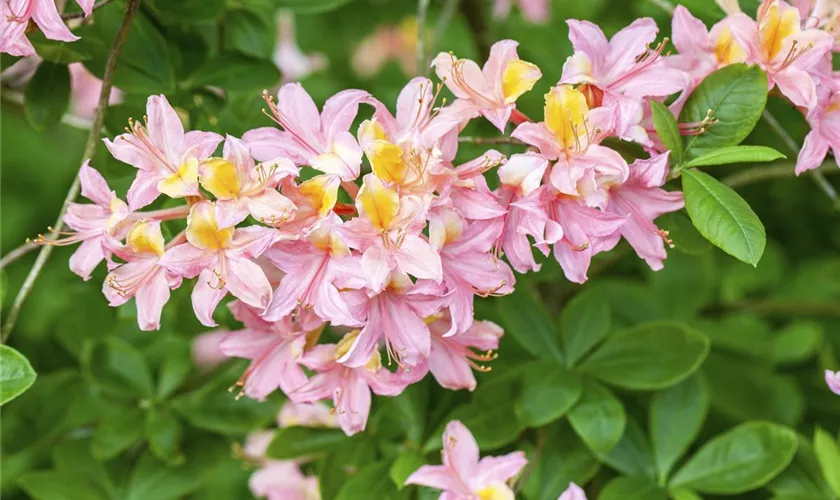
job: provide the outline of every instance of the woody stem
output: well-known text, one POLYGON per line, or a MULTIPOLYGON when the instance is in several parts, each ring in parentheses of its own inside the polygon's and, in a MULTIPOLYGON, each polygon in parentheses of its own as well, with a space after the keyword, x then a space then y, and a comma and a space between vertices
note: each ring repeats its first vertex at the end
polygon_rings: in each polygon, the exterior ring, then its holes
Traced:
MULTIPOLYGON (((98 143, 103 125, 113 84, 113 79, 121 49, 130 31, 141 0, 127 0, 124 16, 109 53, 103 78, 101 91, 94 121, 91 127, 84 152, 82 163, 91 159, 98 143)), ((20 310, 30 294, 53 249, 53 245, 44 245, 41 249, 35 263, 26 278, 9 311, 0 335, 0 343, 6 343, 16 323, 20 310)), ((48 236, 48 240, 55 240, 62 229, 64 224, 64 217, 69 203, 77 197, 80 189, 80 179, 77 175, 68 191, 53 229, 48 236)))
POLYGON ((418 0, 417 21, 417 74, 422 76, 426 74, 426 20, 428 8, 430 0, 418 0))
MULTIPOLYGON (((61 18, 66 21, 67 20, 78 19, 86 17, 84 12, 76 12, 70 13, 62 14, 61 18)), ((105 6, 114 0, 100 0, 93 5, 92 11, 94 11, 105 6)))
POLYGON ((527 145, 520 140, 510 137, 483 137, 461 136, 457 139, 461 143, 475 144, 480 145, 497 144, 527 145))

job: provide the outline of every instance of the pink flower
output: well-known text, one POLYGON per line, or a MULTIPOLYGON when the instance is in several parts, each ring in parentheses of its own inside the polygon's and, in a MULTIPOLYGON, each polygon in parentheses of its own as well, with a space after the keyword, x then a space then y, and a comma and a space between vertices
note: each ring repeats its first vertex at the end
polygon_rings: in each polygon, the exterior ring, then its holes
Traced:
MULTIPOLYGON (((62 19, 54 0, 0 0, 0 52, 16 56, 31 56, 36 54, 34 48, 26 37, 27 24, 32 20, 48 39, 69 42, 79 40, 67 27, 62 19)), ((76 0, 83 10, 86 16, 91 14, 93 7, 94 0, 76 0)))
POLYGON ((820 166, 830 149, 834 152, 835 158, 840 158, 840 111, 840 92, 831 93, 826 89, 820 88, 821 97, 816 106, 807 113, 807 119, 811 127, 811 132, 806 136, 798 157, 795 171, 797 175, 820 166))
POLYGON ((418 30, 416 17, 408 17, 395 25, 381 25, 371 34, 366 36, 354 50, 351 65, 355 73, 366 79, 376 76, 389 61, 394 61, 398 63, 404 75, 413 75, 417 73, 417 44, 418 30))
POLYGON ((531 89, 542 74, 536 65, 519 59, 516 48, 519 42, 511 40, 502 40, 492 46, 488 60, 482 69, 473 60, 459 59, 450 53, 440 53, 432 62, 438 76, 456 97, 470 103, 477 113, 481 114, 502 132, 515 108, 515 101, 523 94, 531 89))
POLYGON ((778 85, 780 92, 795 105, 810 109, 817 104, 816 84, 810 74, 831 50, 834 44, 834 38, 827 33, 818 29, 801 29, 800 14, 798 9, 781 0, 764 0, 758 11, 757 22, 742 14, 731 15, 731 27, 734 38, 747 50, 747 61, 758 65, 767 73, 770 90, 778 85))
POLYGON ((702 22, 691 14, 684 6, 678 5, 675 9, 672 21, 673 44, 680 54, 666 58, 666 63, 691 75, 692 81, 692 88, 705 78, 709 74, 717 69, 730 64, 745 62, 747 55, 746 50, 734 39, 730 25, 730 19, 727 18, 713 26, 710 32, 702 22))
POLYGON ((323 403, 297 403, 290 401, 286 401, 281 408, 277 420, 278 426, 282 428, 295 426, 318 427, 338 427, 338 421, 335 412, 323 403))
POLYGON ((445 314, 429 325, 432 336, 431 350, 428 362, 429 369, 436 380, 442 387, 454 390, 463 389, 474 390, 477 382, 471 370, 490 371, 487 367, 477 364, 476 361, 483 362, 491 361, 496 357, 491 351, 498 348, 499 340, 504 333, 501 327, 489 321, 475 321, 465 332, 454 335, 446 335, 451 330, 450 319, 445 314), (473 348, 486 353, 481 354, 474 352, 473 348))
POLYGON ((253 399, 262 400, 278 388, 287 394, 306 383, 306 377, 298 364, 306 344, 307 332, 289 318, 273 323, 260 320, 255 311, 242 302, 236 301, 229 306, 235 318, 245 323, 246 329, 229 332, 219 345, 221 352, 227 356, 251 359, 251 363, 237 383, 242 389, 242 393, 253 399))
POLYGON ((242 138, 250 148, 253 155, 258 161, 270 161, 279 157, 287 157, 299 165, 308 165, 325 173, 337 175, 343 181, 352 181, 358 177, 362 158, 362 151, 352 134, 348 131, 357 114, 359 104, 372 99, 368 93, 360 90, 344 90, 328 99, 320 113, 315 103, 299 83, 287 83, 280 88, 276 101, 264 94, 274 120, 283 130, 272 127, 258 128, 245 133, 242 138))
POLYGON ((39 236, 35 243, 62 246, 82 242, 70 259, 70 269, 86 281, 90 278, 92 271, 106 256, 106 251, 103 245, 105 239, 113 236, 121 239, 126 228, 125 222, 131 213, 125 203, 116 196, 115 192, 111 190, 102 175, 90 166, 90 162, 86 160, 79 172, 82 196, 94 202, 94 204, 86 204, 70 203, 63 221, 74 231, 63 238, 52 240, 39 236))
POLYGON ((574 483, 570 483, 568 488, 561 494, 558 500, 587 500, 585 493, 579 486, 574 483))
POLYGON ((484 173, 492 168, 502 164, 505 159, 504 155, 493 149, 487 151, 482 155, 455 168, 450 171, 451 180, 440 185, 437 190, 439 194, 438 199, 433 202, 433 206, 454 206, 465 218, 480 220, 494 219, 503 216, 506 211, 498 202, 494 194, 487 185, 484 173))
POLYGON ((220 351, 220 343, 229 332, 223 331, 215 331, 202 334, 193 339, 191 349, 193 363, 202 370, 207 371, 213 370, 229 358, 220 351))
POLYGON ((825 379, 826 383, 830 390, 836 394, 840 395, 840 371, 836 372, 833 372, 829 370, 825 370, 825 379))
POLYGON ((343 261, 350 253, 336 229, 342 222, 338 215, 332 214, 303 240, 290 242, 280 242, 266 252, 266 257, 286 274, 282 279, 263 317, 267 320, 276 320, 286 316, 297 310, 312 309, 319 318, 337 325, 360 326, 360 322, 355 318, 333 282, 337 276, 346 271, 343 261))
POLYGON ((304 54, 297 44, 295 34, 295 22, 294 15, 285 11, 280 11, 277 15, 277 38, 272 58, 274 63, 280 71, 284 83, 302 80, 312 73, 320 72, 328 66, 328 59, 321 53, 304 54))
POLYGON ((320 495, 318 485, 318 478, 314 476, 305 476, 300 470, 299 466, 294 461, 280 461, 270 460, 262 467, 251 475, 249 482, 249 487, 254 496, 258 498, 266 498, 270 500, 320 500, 320 495))
POLYGON ((660 270, 666 257, 665 242, 671 243, 667 238, 667 232, 660 230, 655 224, 655 219, 661 215, 681 209, 684 205, 682 192, 671 192, 660 189, 667 179, 669 153, 654 156, 647 160, 636 160, 630 167, 630 177, 626 183, 613 187, 605 211, 626 218, 625 222, 618 230, 640 257, 644 259, 653 270, 660 270))
POLYGON ((133 211, 146 206, 163 194, 174 198, 199 195, 198 166, 213 153, 222 138, 217 133, 194 131, 185 133, 180 119, 165 96, 149 96, 147 103, 147 126, 135 121, 130 121, 131 132, 118 136, 114 141, 103 139, 114 158, 140 169, 127 195, 129 206, 133 211))
POLYGON ((467 428, 460 421, 455 420, 448 422, 443 438, 442 465, 424 465, 417 470, 406 480, 406 484, 416 484, 442 490, 440 500, 468 500, 476 498, 513 499, 514 493, 507 483, 523 469, 527 463, 524 453, 519 451, 499 457, 485 457, 479 461, 479 450, 475 440, 467 428))
POLYGON ((524 19, 530 22, 540 24, 545 23, 550 17, 550 0, 494 0, 494 17, 503 19, 508 17, 513 3, 517 4, 524 19))
POLYGON ((176 275, 190 278, 199 277, 192 294, 193 309, 200 322, 207 326, 216 326, 211 314, 228 291, 247 304, 263 311, 270 302, 272 294, 271 286, 263 270, 253 260, 262 254, 274 243, 276 236, 274 229, 257 226, 242 228, 218 228, 215 218, 215 209, 213 203, 203 200, 192 207, 187 222, 186 236, 187 242, 168 249, 159 262, 176 275))
POLYGON ((200 185, 216 197, 216 213, 217 223, 222 227, 234 226, 246 219, 249 214, 256 219, 268 225, 275 225, 287 221, 296 207, 290 200, 275 190, 282 179, 297 176, 299 169, 289 160, 282 158, 256 165, 247 146, 241 140, 231 136, 226 136, 222 158, 214 158, 206 160, 199 165, 198 173, 200 185))
POLYGON ((137 320, 141 330, 159 330, 162 308, 170 298, 170 289, 180 286, 181 278, 171 275, 158 263, 164 252, 164 242, 159 221, 140 221, 135 223, 128 233, 125 246, 118 246, 112 249, 113 253, 127 262, 112 269, 103 284, 103 291, 112 307, 122 305, 132 298, 136 298, 137 320))
POLYGON ((338 362, 360 334, 356 331, 346 335, 338 344, 321 344, 314 347, 305 354, 301 361, 304 365, 317 372, 306 384, 288 395, 294 402, 313 402, 330 398, 337 413, 340 427, 349 436, 365 430, 371 402, 371 391, 382 396, 397 396, 410 384, 420 380, 427 372, 421 369, 401 370, 391 372, 382 366, 381 357, 378 351, 374 351, 362 365, 357 367, 349 367, 338 362))
POLYGON ((591 109, 603 105, 613 108, 617 114, 615 128, 619 136, 645 144, 649 139, 637 125, 642 117, 642 99, 653 96, 664 97, 683 90, 688 84, 688 76, 681 71, 668 66, 660 55, 665 43, 661 43, 654 49, 649 48, 657 36, 658 28, 651 18, 641 18, 621 30, 608 40, 599 27, 587 21, 568 20, 570 38, 575 52, 564 65, 561 84, 582 84, 581 90, 587 95, 591 109))
MULTIPOLYGON (((73 63, 67 66, 70 70, 71 84, 71 96, 72 116, 82 124, 88 126, 92 123, 98 106, 99 96, 103 82, 87 70, 82 63, 73 63)), ((122 102, 122 92, 116 88, 112 88, 109 100, 109 104, 116 104, 122 102)))

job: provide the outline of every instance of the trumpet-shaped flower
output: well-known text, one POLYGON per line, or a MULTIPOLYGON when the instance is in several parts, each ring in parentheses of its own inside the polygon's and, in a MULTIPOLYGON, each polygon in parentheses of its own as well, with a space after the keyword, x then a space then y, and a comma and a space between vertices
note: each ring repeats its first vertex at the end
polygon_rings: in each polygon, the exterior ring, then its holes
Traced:
POLYGON ((168 249, 161 259, 161 263, 174 274, 188 278, 199 277, 192 294, 193 307, 197 317, 205 326, 217 326, 211 315, 228 291, 244 302, 262 311, 269 305, 272 294, 271 286, 263 270, 253 260, 264 253, 275 241, 276 233, 274 229, 256 226, 241 228, 218 228, 215 217, 215 208, 211 202, 203 201, 192 206, 187 222, 186 236, 187 242, 168 249))
POLYGON ((731 16, 731 26, 733 37, 747 50, 747 61, 759 65, 767 74, 770 88, 777 86, 783 95, 796 105, 810 109, 817 104, 816 84, 810 73, 817 71, 817 65, 821 63, 834 45, 834 37, 823 31, 815 28, 809 29, 801 29, 800 11, 782 0, 764 0, 759 9, 756 22, 744 14, 735 14, 731 16))
POLYGON ((820 88, 821 97, 816 106, 808 112, 807 117, 811 130, 805 138, 797 160, 795 171, 797 175, 809 170, 817 168, 822 163, 830 148, 833 152, 835 159, 839 158, 840 148, 840 92, 829 93, 828 89, 820 88))
POLYGON ((114 158, 140 169, 127 194, 129 208, 136 210, 150 204, 162 193, 174 198, 199 195, 198 173, 199 165, 212 155, 222 138, 217 134, 210 132, 192 131, 185 133, 178 115, 163 95, 148 97, 146 124, 130 120, 130 130, 113 141, 103 139, 114 158))
POLYGON ((511 40, 501 40, 491 47, 489 58, 482 69, 474 61, 467 59, 460 59, 449 53, 440 53, 432 62, 438 76, 456 97, 470 103, 475 111, 483 116, 502 132, 515 108, 515 102, 521 95, 530 90, 543 74, 536 65, 519 59, 517 52, 518 42, 511 40))
MULTIPOLYGON (((0 4, 0 52, 9 54, 13 56, 31 56, 36 54, 34 48, 26 37, 27 26, 30 20, 34 22, 48 39, 69 42, 78 40, 77 36, 73 34, 65 24, 55 2, 51 0, 3 0, 0 4)), ((86 16, 90 15, 93 9, 94 0, 76 0, 86 16)))
POLYGON ((618 230, 640 257, 644 259, 653 270, 661 270, 666 256, 665 243, 671 244, 666 232, 656 226, 655 219, 663 214, 679 210, 684 206, 683 196, 681 192, 671 192, 661 189, 667 178, 669 153, 654 156, 647 160, 637 160, 630 166, 630 177, 626 183, 616 186, 611 190, 609 202, 604 211, 627 218, 625 222, 618 230))
POLYGON ((429 327, 432 334, 431 350, 428 362, 429 369, 436 380, 442 387, 454 390, 462 389, 475 390, 476 382, 473 370, 485 372, 490 369, 475 362, 485 362, 493 360, 497 356, 491 351, 498 348, 499 341, 504 332, 501 327, 489 321, 476 321, 465 331, 456 335, 446 335, 451 329, 451 318, 442 313, 440 318, 430 323, 429 327), (485 352, 475 352, 474 349, 485 352))
POLYGON ((308 165, 324 173, 337 175, 343 181, 352 181, 358 177, 362 158, 362 151, 352 134, 348 131, 357 114, 359 104, 373 100, 368 93, 358 90, 346 90, 338 93, 326 101, 321 113, 310 96, 299 83, 287 83, 280 88, 276 101, 265 93, 264 97, 274 120, 283 130, 272 127, 263 127, 246 132, 243 136, 244 142, 249 146, 254 157, 259 161, 267 162, 279 157, 288 157, 299 165, 308 165))
POLYGON ((513 500, 514 492, 506 482, 518 475, 527 463, 524 452, 517 451, 500 457, 485 457, 479 460, 479 451, 477 443, 468 429, 458 419, 448 422, 443 436, 442 465, 423 465, 408 477, 405 484, 415 484, 443 490, 439 500, 461 500, 484 499, 513 500))
POLYGON ((371 403, 371 391, 382 396, 397 396, 410 384, 418 381, 425 375, 426 370, 419 368, 407 370, 402 369, 392 372, 382 366, 381 357, 378 351, 372 352, 361 366, 355 367, 346 366, 337 361, 343 357, 359 335, 358 330, 348 334, 337 344, 320 344, 307 351, 300 362, 317 373, 306 383, 288 395, 292 400, 298 402, 314 402, 330 398, 338 416, 339 427, 349 436, 365 430, 371 403))
POLYGON ((103 292, 109 300, 110 305, 116 307, 135 297, 138 324, 141 330, 159 330, 162 308, 170 298, 170 289, 180 287, 181 279, 170 274, 158 263, 164 252, 164 242, 159 221, 140 221, 134 224, 127 236, 125 246, 118 246, 112 249, 114 254, 127 262, 111 270, 103 285, 103 292))
POLYGON ((293 461, 284 461, 270 460, 250 476, 249 487, 255 497, 270 500, 320 500, 320 495, 317 477, 304 475, 297 464, 293 461))
POLYGON ((505 158, 502 154, 495 150, 488 150, 482 155, 453 169, 450 169, 450 182, 440 182, 438 189, 439 196, 433 206, 441 206, 446 207, 450 204, 460 212, 467 219, 485 220, 497 218, 505 214, 505 209, 498 202, 494 194, 489 188, 484 177, 485 172, 503 163, 505 158))
POLYGON ((256 165, 247 146, 241 140, 228 135, 223 146, 223 158, 211 158, 200 164, 198 172, 200 185, 216 197, 216 222, 222 227, 230 227, 242 222, 249 214, 259 221, 269 225, 280 224, 290 218, 295 205, 275 189, 284 177, 297 177, 298 169, 290 160, 281 158, 256 165))
POLYGON ((314 427, 324 427, 333 428, 338 427, 338 422, 337 417, 330 407, 321 403, 296 403, 292 401, 286 401, 281 408, 277 418, 277 425, 282 428, 297 426, 314 427))
POLYGON ((82 196, 94 202, 94 204, 86 204, 70 203, 63 221, 75 232, 67 233, 65 237, 53 240, 39 235, 36 243, 40 244, 64 246, 81 242, 79 247, 70 258, 70 269, 86 281, 90 278, 93 269, 106 258, 106 251, 103 245, 108 237, 114 236, 121 239, 127 226, 126 220, 130 214, 127 206, 109 187, 101 174, 90 166, 90 162, 86 160, 79 172, 82 196))

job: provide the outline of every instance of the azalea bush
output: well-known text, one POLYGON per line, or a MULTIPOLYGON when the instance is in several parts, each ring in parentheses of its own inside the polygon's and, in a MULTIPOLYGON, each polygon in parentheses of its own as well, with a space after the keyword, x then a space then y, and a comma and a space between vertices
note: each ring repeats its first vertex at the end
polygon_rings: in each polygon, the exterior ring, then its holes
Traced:
POLYGON ((829 0, 666 1, 430 0, 116 0, 106 1, 0 0, 3 101, 2 344, 0 348, 3 496, 41 500, 194 498, 527 500, 756 498, 827 500, 840 498, 840 336, 840 231, 836 180, 840 125, 833 53, 840 50, 840 2, 829 0))

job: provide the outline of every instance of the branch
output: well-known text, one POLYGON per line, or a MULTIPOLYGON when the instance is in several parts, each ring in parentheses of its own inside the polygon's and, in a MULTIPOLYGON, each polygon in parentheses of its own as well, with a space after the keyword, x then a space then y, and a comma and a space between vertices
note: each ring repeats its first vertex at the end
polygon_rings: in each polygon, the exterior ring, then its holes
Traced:
POLYGON ((38 247, 34 242, 28 240, 24 244, 19 246, 2 257, 0 261, 0 269, 4 268, 21 257, 38 247))
MULTIPOLYGON (((795 176, 795 164, 790 162, 755 167, 739 171, 723 178, 722 182, 730 187, 735 188, 750 184, 795 176)), ((826 162, 819 166, 817 170, 822 174, 833 174, 840 173, 840 170, 834 162, 826 162)))
POLYGON ((430 0, 418 0, 417 17, 417 75, 426 75, 426 22, 427 12, 430 0))
MULTIPOLYGON (((84 12, 74 12, 70 13, 62 14, 61 18, 66 21, 67 20, 79 19, 87 17, 84 12)), ((92 12, 96 10, 105 6, 114 0, 101 0, 95 3, 92 9, 92 12)))
MULTIPOLYGON (((141 0, 128 0, 123 20, 109 53, 103 78, 97 111, 87 140, 82 163, 92 158, 99 140, 113 84, 113 79, 121 49, 130 31, 141 0)), ((21 308, 31 292, 53 249, 52 245, 47 244, 41 248, 35 263, 26 278, 14 301, 3 326, 0 341, 5 344, 14 327, 21 308)), ((63 218, 65 214, 69 203, 77 197, 80 189, 80 180, 77 174, 68 192, 54 226, 53 230, 48 237, 49 241, 56 239, 64 224, 63 218)))
POLYGON ((461 136, 458 139, 459 143, 464 143, 481 145, 496 144, 507 144, 528 146, 527 144, 517 139, 510 137, 483 137, 461 136))

